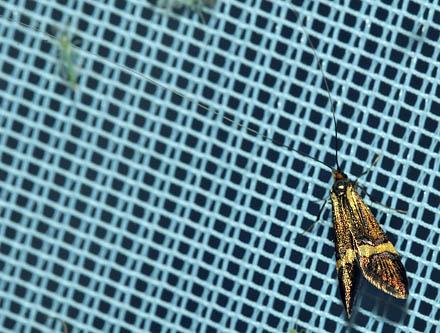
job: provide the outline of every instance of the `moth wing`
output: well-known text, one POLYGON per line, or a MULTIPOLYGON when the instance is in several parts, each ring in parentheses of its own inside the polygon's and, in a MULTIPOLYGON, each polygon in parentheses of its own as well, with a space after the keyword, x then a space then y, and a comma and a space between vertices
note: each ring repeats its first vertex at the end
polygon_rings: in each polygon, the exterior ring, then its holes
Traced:
POLYGON ((398 254, 392 243, 390 242, 369 208, 352 186, 346 191, 354 222, 350 229, 357 251, 359 265, 364 277, 377 288, 397 298, 407 299, 408 295, 408 281, 405 270, 401 262, 398 254))
POLYGON ((337 195, 332 192, 331 195, 333 214, 333 222, 335 239, 336 266, 339 283, 339 287, 342 300, 348 316, 349 318, 352 312, 359 279, 359 268, 356 262, 357 259, 354 246, 354 242, 348 226, 350 216, 348 215, 344 205, 346 205, 343 200, 339 200, 337 195))

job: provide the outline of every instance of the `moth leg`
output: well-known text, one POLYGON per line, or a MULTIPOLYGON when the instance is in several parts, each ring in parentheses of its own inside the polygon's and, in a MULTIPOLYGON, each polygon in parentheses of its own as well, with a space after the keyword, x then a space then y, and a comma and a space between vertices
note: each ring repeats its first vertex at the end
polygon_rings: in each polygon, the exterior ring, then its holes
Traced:
POLYGON ((325 201, 328 203, 331 203, 331 199, 329 198, 322 198, 324 199, 309 200, 312 202, 316 203, 320 202, 325 201))
POLYGON ((329 199, 321 199, 325 201, 321 207, 316 219, 312 224, 312 225, 305 230, 299 235, 296 237, 295 238, 295 239, 299 236, 304 236, 304 234, 312 230, 313 226, 318 222, 323 211, 326 205, 329 201, 329 199))
POLYGON ((375 159, 370 167, 358 177, 357 178, 355 182, 354 187, 355 188, 359 187, 363 193, 367 195, 370 199, 371 201, 384 207, 390 210, 400 213, 406 214, 408 212, 406 211, 392 208, 383 204, 380 202, 376 200, 367 192, 365 188, 358 184, 359 178, 367 174, 368 174, 378 161, 382 155, 382 153, 380 153, 375 159))
POLYGON ((67 324, 62 320, 61 319, 62 322, 64 333, 68 333, 69 332, 68 329, 67 324))
POLYGON ((60 321, 62 325, 63 329, 63 333, 69 333, 68 327, 66 322, 59 317, 52 317, 52 318, 60 321))
POLYGON ((359 176, 357 178, 355 182, 354 187, 356 188, 358 184, 359 178, 368 174, 378 161, 382 155, 382 151, 375 159, 369 168, 365 171, 359 176))
POLYGON ((206 21, 204 15, 202 11, 201 6, 200 4, 196 4, 195 6, 197 7, 195 9, 196 11, 200 17, 203 24, 206 25, 206 21))
POLYGON ((80 47, 82 43, 82 39, 80 37, 76 36, 74 37, 73 37, 71 41, 72 45, 74 45, 76 47, 80 47))
POLYGON ((364 194, 365 194, 369 197, 371 201, 388 209, 399 213, 406 214, 407 212, 407 211, 396 209, 395 209, 383 204, 380 202, 374 199, 366 190, 363 186, 359 185, 358 186, 364 194))

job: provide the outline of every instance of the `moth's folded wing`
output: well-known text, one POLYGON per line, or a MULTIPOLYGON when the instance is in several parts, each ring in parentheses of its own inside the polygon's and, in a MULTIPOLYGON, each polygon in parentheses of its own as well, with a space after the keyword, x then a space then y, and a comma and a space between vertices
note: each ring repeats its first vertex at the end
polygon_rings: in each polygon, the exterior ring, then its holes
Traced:
POLYGON ((352 212, 355 216, 357 225, 352 229, 352 233, 357 250, 359 263, 362 273, 366 279, 376 287, 393 296, 399 298, 408 298, 408 281, 405 270, 400 260, 398 253, 383 231, 369 208, 363 201, 359 194, 351 188, 348 194, 349 202, 352 212))
POLYGON ((408 295, 408 281, 405 270, 401 262, 397 253, 392 253, 390 246, 394 248, 388 240, 388 244, 382 244, 387 246, 389 250, 385 250, 378 253, 371 253, 370 249, 360 252, 370 252, 366 255, 361 255, 359 262, 362 272, 365 278, 376 287, 397 298, 407 299, 408 295))
POLYGON ((348 226, 349 221, 347 220, 350 218, 344 206, 347 204, 343 197, 339 197, 332 193, 331 197, 332 201, 333 215, 333 221, 335 236, 336 267, 339 283, 339 287, 342 300, 349 318, 351 315, 357 289, 357 285, 359 280, 359 268, 356 262, 357 258, 354 247, 354 242, 348 226))

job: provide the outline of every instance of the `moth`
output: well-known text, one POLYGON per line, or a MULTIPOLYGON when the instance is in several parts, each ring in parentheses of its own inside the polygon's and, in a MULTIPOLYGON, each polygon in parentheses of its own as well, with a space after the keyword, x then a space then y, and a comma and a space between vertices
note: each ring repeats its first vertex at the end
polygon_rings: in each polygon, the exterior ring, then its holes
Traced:
MULTIPOLYGON (((330 200, 332 207, 336 263, 336 267, 341 297, 348 317, 351 317, 360 275, 362 275, 377 288, 397 298, 404 299, 408 298, 408 281, 405 269, 400 260, 398 253, 382 229, 368 206, 357 192, 357 181, 353 183, 342 170, 337 159, 337 149, 336 158, 337 169, 332 168, 321 161, 315 160, 331 169, 334 182, 330 191, 330 200)), ((320 211, 315 222, 319 220, 320 214, 327 202, 326 200, 320 211)), ((335 129, 337 124, 335 116, 334 119, 335 129)))
POLYGON ((389 240, 372 213, 370 209, 364 202, 362 198, 356 191, 356 185, 351 182, 345 174, 339 170, 333 170, 334 183, 331 190, 331 199, 333 214, 333 221, 335 237, 336 267, 341 295, 348 317, 351 317, 356 291, 358 278, 360 273, 372 284, 379 289, 397 298, 406 299, 408 295, 408 281, 405 270, 393 245, 389 240))
POLYGON ((73 43, 70 39, 67 33, 66 27, 58 36, 58 48, 57 52, 60 60, 61 74, 70 84, 72 90, 76 90, 76 84, 77 78, 74 65, 75 61, 75 53, 73 47, 73 43))
POLYGON ((81 42, 77 37, 71 38, 69 32, 70 20, 65 24, 63 29, 53 26, 48 26, 48 32, 41 30, 39 26, 33 27, 23 22, 18 18, 0 16, 3 19, 14 22, 27 29, 30 29, 42 33, 48 42, 56 47, 56 57, 58 58, 59 66, 59 71, 60 77, 68 83, 73 92, 77 89, 77 81, 78 77, 76 68, 77 62, 77 50, 81 42))
MULTIPOLYGON (((377 288, 397 298, 404 299, 408 298, 408 281, 405 269, 400 260, 398 253, 380 226, 370 209, 365 203, 363 199, 357 192, 357 181, 353 183, 341 169, 338 159, 338 138, 337 123, 332 99, 325 75, 312 42, 304 28, 300 25, 317 60, 318 66, 322 74, 331 105, 336 140, 335 153, 336 169, 310 156, 309 157, 331 169, 334 182, 330 191, 330 199, 332 207, 335 241, 336 267, 341 297, 348 317, 351 317, 354 302, 358 285, 358 281, 361 274, 372 284, 377 288)), ((326 200, 317 217, 317 222, 327 201, 326 200)), ((298 21, 299 15, 294 11, 298 21)))

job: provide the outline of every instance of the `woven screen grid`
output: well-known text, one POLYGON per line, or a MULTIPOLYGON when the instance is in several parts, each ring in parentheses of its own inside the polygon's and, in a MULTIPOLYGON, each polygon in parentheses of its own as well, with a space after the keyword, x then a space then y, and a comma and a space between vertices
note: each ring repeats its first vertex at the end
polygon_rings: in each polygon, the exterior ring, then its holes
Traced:
POLYGON ((0 6, 0 108, 0 157, 1 331, 45 332, 62 331, 62 320, 72 332, 286 332, 291 329, 319 332, 359 331, 366 332, 435 332, 440 318, 439 204, 440 200, 439 59, 440 8, 423 1, 357 2, 305 1, 292 4, 284 1, 219 1, 211 8, 201 7, 205 23, 195 8, 166 9, 145 1, 3 1, 0 6), (348 321, 339 296, 329 204, 320 221, 305 237, 298 236, 313 223, 332 183, 331 172, 321 164, 246 131, 239 122, 334 166, 335 137, 330 105, 318 64, 301 26, 309 33, 329 81, 338 121, 339 156, 345 171, 355 180, 381 152, 381 160, 360 182, 373 197, 385 205, 409 211, 400 215, 365 198, 402 257, 410 282, 410 296, 407 301, 391 298, 363 281, 360 286, 352 318, 348 321), (75 92, 61 75, 56 42, 39 31, 63 30, 66 24, 70 35, 82 41, 75 52, 78 81, 75 92), (207 105, 212 111, 199 109, 194 101, 207 105), (12 21, 22 21, 35 28, 24 27, 12 21), (156 80, 168 88, 151 83, 146 77, 156 80), (300 25, 292 8, 298 12, 300 25))

